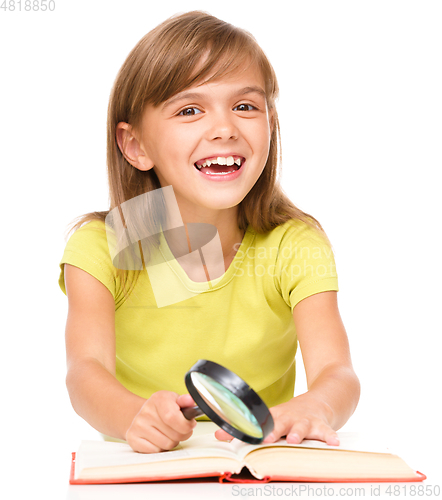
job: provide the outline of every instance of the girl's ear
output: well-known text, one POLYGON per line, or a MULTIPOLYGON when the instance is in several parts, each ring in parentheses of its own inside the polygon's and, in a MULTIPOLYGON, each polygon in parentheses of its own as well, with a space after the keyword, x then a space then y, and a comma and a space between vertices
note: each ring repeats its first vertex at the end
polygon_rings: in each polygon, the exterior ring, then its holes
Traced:
POLYGON ((140 143, 135 134, 132 126, 124 122, 117 123, 116 132, 116 137, 117 143, 121 152, 125 158, 131 165, 140 170, 145 171, 150 170, 154 165, 141 146, 140 143))

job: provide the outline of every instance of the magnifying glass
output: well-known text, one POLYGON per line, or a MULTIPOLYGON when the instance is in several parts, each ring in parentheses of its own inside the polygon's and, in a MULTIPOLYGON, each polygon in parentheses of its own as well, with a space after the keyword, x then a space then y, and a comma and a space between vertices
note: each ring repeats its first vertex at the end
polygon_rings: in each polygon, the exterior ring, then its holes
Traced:
POLYGON ((189 420, 198 416, 205 414, 216 424, 234 437, 251 444, 260 444, 273 429, 274 425, 273 419, 267 407, 257 393, 250 388, 246 382, 233 372, 214 362, 206 360, 199 360, 185 375, 186 386, 197 406, 182 409, 183 415, 189 420))

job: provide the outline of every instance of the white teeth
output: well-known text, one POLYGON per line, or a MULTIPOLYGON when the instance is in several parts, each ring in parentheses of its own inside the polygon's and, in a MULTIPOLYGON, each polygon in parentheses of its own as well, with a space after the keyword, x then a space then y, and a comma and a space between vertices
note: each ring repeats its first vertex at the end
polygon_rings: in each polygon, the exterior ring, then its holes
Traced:
MULTIPOLYGON (((232 166, 234 164, 238 165, 240 167, 242 163, 242 159, 240 158, 234 159, 232 155, 228 157, 216 157, 218 158, 212 160, 208 160, 202 164, 200 165, 196 165, 196 166, 200 171, 202 167, 209 167, 213 164, 232 166)), ((223 175, 223 173, 219 174, 214 174, 217 175, 223 175)))
POLYGON ((232 173, 230 172, 214 172, 206 171, 208 172, 203 172, 207 175, 224 175, 232 173))

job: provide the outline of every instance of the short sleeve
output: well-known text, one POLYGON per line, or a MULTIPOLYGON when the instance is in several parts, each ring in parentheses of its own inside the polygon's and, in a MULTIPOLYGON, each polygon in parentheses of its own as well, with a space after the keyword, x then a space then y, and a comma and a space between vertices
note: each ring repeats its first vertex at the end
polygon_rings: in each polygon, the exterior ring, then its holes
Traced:
POLYGON ((77 229, 70 237, 65 248, 60 264, 59 286, 66 295, 64 276, 64 264, 69 264, 79 268, 85 271, 94 277, 107 287, 115 299, 116 295, 116 279, 115 268, 112 263, 107 242, 106 231, 104 222, 98 221, 92 221, 77 229))
POLYGON ((314 294, 326 291, 338 291, 338 281, 333 251, 327 238, 316 229, 296 220, 294 224, 290 225, 281 240, 276 266, 275 283, 284 300, 291 307, 292 313, 295 306, 302 300, 314 294))

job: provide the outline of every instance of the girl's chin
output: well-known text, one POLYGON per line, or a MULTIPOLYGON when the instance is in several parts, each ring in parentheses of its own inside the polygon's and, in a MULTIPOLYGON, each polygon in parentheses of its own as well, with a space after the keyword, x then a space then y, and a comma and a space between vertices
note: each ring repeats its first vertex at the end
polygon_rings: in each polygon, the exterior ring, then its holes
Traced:
POLYGON ((222 210, 236 210, 253 186, 249 189, 245 186, 240 186, 239 184, 203 182, 205 183, 194 183, 192 186, 175 183, 172 185, 174 193, 176 199, 183 219, 192 218, 196 215, 206 218, 211 215, 211 212, 218 212, 222 210))

